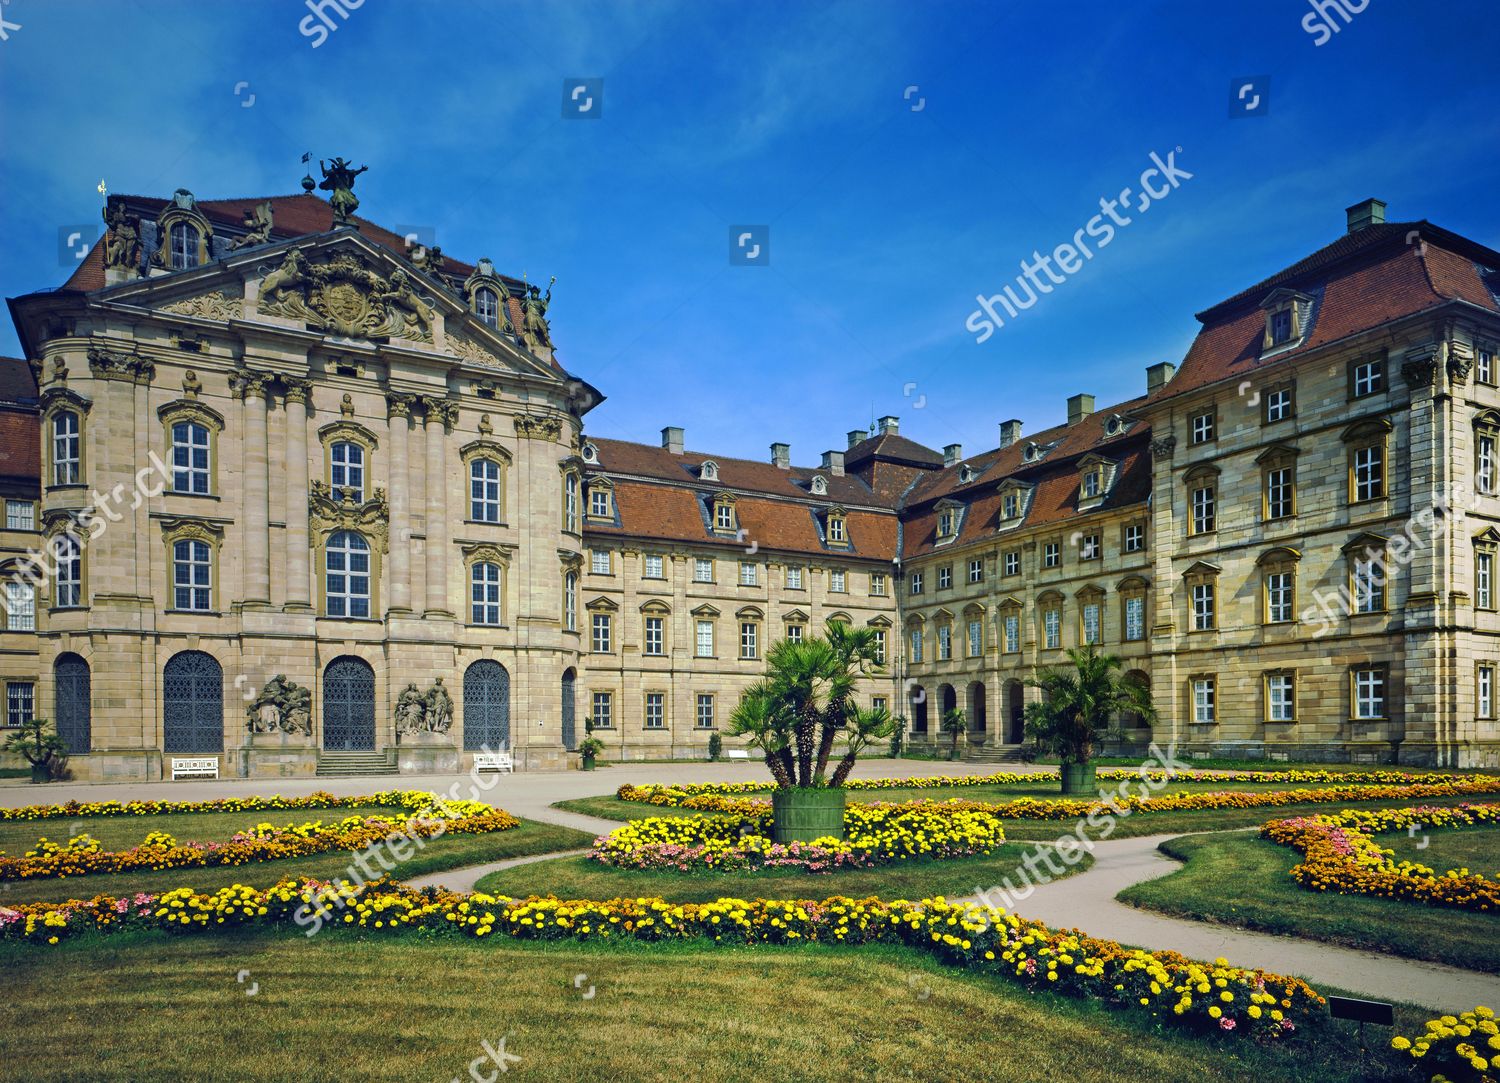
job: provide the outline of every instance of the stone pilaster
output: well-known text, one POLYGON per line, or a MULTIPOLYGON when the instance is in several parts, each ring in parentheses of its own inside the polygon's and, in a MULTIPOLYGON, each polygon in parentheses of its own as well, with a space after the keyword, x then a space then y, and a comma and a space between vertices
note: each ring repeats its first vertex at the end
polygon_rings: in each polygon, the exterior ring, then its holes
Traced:
POLYGON ((390 504, 390 558, 389 562, 390 612, 407 613, 412 611, 411 568, 412 527, 410 518, 409 435, 411 428, 411 410, 415 396, 393 392, 387 394, 390 450, 389 484, 390 504))
POLYGON ((453 617, 449 608, 448 585, 450 534, 446 496, 450 480, 445 453, 447 428, 456 415, 457 406, 442 399, 430 398, 425 400, 424 424, 426 439, 426 615, 453 617))
POLYGON ((243 539, 244 565, 242 602, 249 606, 264 606, 270 603, 268 439, 268 377, 263 374, 245 372, 238 375, 237 390, 243 401, 244 457, 241 463, 242 488, 241 535, 243 539))
POLYGON ((309 483, 308 423, 312 410, 310 381, 299 379, 287 379, 285 401, 287 438, 288 490, 286 534, 286 564, 287 570, 286 609, 308 610, 312 608, 308 503, 309 483))

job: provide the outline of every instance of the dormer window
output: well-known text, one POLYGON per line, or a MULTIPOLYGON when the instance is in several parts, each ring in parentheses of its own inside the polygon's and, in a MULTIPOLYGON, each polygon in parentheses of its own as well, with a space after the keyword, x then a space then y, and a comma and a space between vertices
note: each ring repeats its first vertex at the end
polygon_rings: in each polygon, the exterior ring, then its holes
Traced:
POLYGON ((1099 497, 1101 490, 1100 470, 1096 468, 1087 472, 1083 476, 1081 488, 1081 494, 1085 499, 1099 497))
POLYGON ((961 527, 963 516, 963 505, 949 498, 939 502, 936 508, 937 514, 937 544, 947 544, 956 540, 961 527))
POLYGON ((813 495, 827 495, 827 481, 822 475, 815 475, 811 481, 811 491, 813 495))
POLYGON ((1123 432, 1126 427, 1125 419, 1118 414, 1114 414, 1109 417, 1105 424, 1105 433, 1109 436, 1114 436, 1123 432))
POLYGON ((498 328, 499 306, 499 300, 495 291, 487 287, 477 289, 474 296, 474 313, 484 323, 492 328, 498 328))
POLYGON ((834 509, 829 512, 827 519, 827 542, 833 546, 846 547, 848 543, 848 536, 846 515, 842 509, 834 509))
POLYGON ((715 532, 732 533, 736 531, 736 516, 733 498, 726 494, 722 494, 715 498, 713 506, 713 523, 715 532))
POLYGON ((1101 500, 1109 490, 1117 465, 1114 461, 1095 454, 1091 454, 1084 457, 1079 463, 1079 499, 1080 505, 1101 500))
POLYGON ((1269 320, 1269 344, 1273 346, 1279 345, 1288 341, 1292 338, 1293 323, 1291 309, 1287 308, 1271 314, 1269 320))
POLYGON ((1291 345, 1303 338, 1307 329, 1314 299, 1309 295, 1288 289, 1277 289, 1260 305, 1265 312, 1265 324, 1262 352, 1274 350, 1291 345))
POLYGON ((593 519, 613 519, 612 491, 607 487, 597 483, 589 487, 589 517, 593 519))
POLYGON ((950 536, 954 533, 953 526, 954 513, 951 511, 945 511, 940 514, 938 522, 938 533, 940 537, 950 536))
POLYGON ((598 452, 596 446, 590 443, 585 443, 582 448, 582 457, 586 463, 596 463, 598 460, 598 452))
POLYGON ((712 461, 704 461, 700 468, 700 478, 705 481, 717 481, 719 476, 717 464, 712 461))
POLYGON ((200 235, 198 230, 189 223, 179 222, 172 226, 170 232, 170 263, 173 270, 187 269, 198 266, 200 253, 200 235))
POLYGON ((1003 497, 1002 515, 1006 520, 1018 518, 1020 514, 1020 497, 1018 493, 1014 492, 1009 492, 1003 497))
POLYGON ((972 481, 975 476, 975 471, 971 466, 965 465, 959 469, 959 477, 960 483, 967 483, 972 481))
POLYGON ((1023 460, 1028 463, 1037 461, 1041 459, 1045 453, 1042 447, 1035 443, 1028 443, 1025 448, 1023 454, 1023 460))

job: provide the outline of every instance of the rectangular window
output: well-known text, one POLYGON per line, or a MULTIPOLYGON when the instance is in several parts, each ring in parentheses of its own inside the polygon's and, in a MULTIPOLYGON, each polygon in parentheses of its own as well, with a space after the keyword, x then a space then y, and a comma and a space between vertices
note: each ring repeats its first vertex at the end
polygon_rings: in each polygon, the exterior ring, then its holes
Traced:
POLYGON ((938 528, 938 533, 939 537, 950 537, 954 532, 954 515, 952 511, 945 510, 939 515, 938 528))
POLYGON ((362 503, 364 487, 364 448, 360 445, 348 442, 339 442, 332 445, 330 451, 330 487, 335 490, 346 490, 356 503, 362 503))
POLYGON ((1044 641, 1047 649, 1057 649, 1061 646, 1060 635, 1061 622, 1059 609, 1047 609, 1044 614, 1044 641))
POLYGON ((1102 555, 1102 547, 1099 533, 1081 535, 1079 542, 1079 552, 1080 560, 1085 561, 1100 559, 1102 555))
POLYGON ((608 490, 596 487, 589 490, 590 501, 590 516, 596 518, 611 518, 610 501, 610 495, 608 490))
POLYGON ((33 501, 27 500, 6 499, 6 529, 16 531, 31 531, 35 529, 35 513, 33 501))
POLYGON ((981 620, 973 619, 968 622, 968 652, 970 657, 977 657, 983 654, 983 625, 981 620))
POLYGON ((1124 638, 1129 641, 1138 641, 1144 639, 1144 622, 1145 600, 1142 596, 1130 596, 1125 599, 1124 606, 1124 638))
POLYGON ((664 652, 664 618, 657 616, 647 616, 645 620, 643 654, 650 656, 662 656, 664 652))
POLYGON ((491 459, 477 458, 470 463, 471 507, 471 520, 478 522, 499 523, 501 519, 501 485, 499 464, 491 459))
POLYGON ((612 648, 611 643, 611 618, 609 614, 593 614, 591 623, 592 629, 592 652, 597 653, 610 653, 612 648))
POLYGON ((1293 471, 1291 467, 1278 467, 1267 471, 1265 475, 1265 516, 1267 520, 1275 520, 1290 517, 1293 513, 1293 471))
POLYGON ((706 558, 694 558, 694 582, 703 583, 712 583, 714 578, 713 572, 714 568, 714 560, 706 558))
POLYGON ((644 558, 644 564, 643 577, 650 579, 665 579, 664 568, 664 557, 658 554, 647 554, 644 558))
POLYGON ((1190 424, 1191 443, 1196 445, 1214 440, 1216 428, 1216 415, 1213 410, 1193 417, 1190 424))
POLYGON ((869 580, 869 593, 873 596, 884 596, 887 591, 887 576, 883 573, 871 573, 869 580))
POLYGON ((758 565, 750 562, 741 562, 739 581, 741 586, 756 586, 758 583, 758 565))
POLYGON ((1199 677, 1192 680, 1193 710, 1193 719, 1195 723, 1216 723, 1216 692, 1215 679, 1211 677, 1199 677))
POLYGON ((804 624, 796 623, 786 625, 786 639, 792 642, 802 642, 804 634, 804 624))
POLYGON ((1384 390, 1384 358, 1375 358, 1354 364, 1352 371, 1352 397, 1359 398, 1376 394, 1384 390))
POLYGON ((730 531, 734 529, 734 514, 733 505, 725 502, 721 502, 715 505, 715 528, 720 531, 730 531))
POLYGON ((5 628, 10 631, 35 631, 35 589, 32 584, 13 580, 5 584, 4 602, 6 613, 5 628))
POLYGON ((1380 554, 1371 553, 1364 556, 1355 556, 1353 566, 1353 591, 1357 613, 1363 614, 1384 612, 1386 605, 1384 560, 1380 554))
POLYGON ((62 411, 55 416, 52 423, 53 433, 53 472, 55 485, 66 485, 79 483, 81 479, 80 458, 79 415, 70 411, 62 411))
POLYGON ((695 645, 695 653, 698 658, 710 658, 714 656, 714 623, 710 620, 698 620, 696 624, 695 645))
POLYGON ((715 727, 714 706, 714 695, 701 693, 696 695, 696 705, 695 726, 700 729, 711 729, 715 727))
POLYGON ((10 682, 7 686, 7 705, 6 724, 11 727, 17 727, 29 724, 34 718, 34 684, 30 682, 10 682))
POLYGON ((1494 665, 1486 663, 1478 666, 1476 696, 1477 716, 1481 719, 1494 719, 1494 683, 1495 669, 1494 665))
POLYGON ((183 540, 173 543, 174 607, 179 610, 210 611, 212 602, 211 579, 211 551, 209 545, 202 541, 183 540))
POLYGON ((1003 559, 1003 563, 1004 575, 1008 577, 1020 574, 1021 556, 1019 549, 1005 552, 1003 559))
POLYGON ((1127 553, 1141 552, 1144 548, 1145 528, 1143 524, 1128 524, 1124 527, 1123 542, 1123 550, 1127 553))
POLYGON ((913 571, 910 576, 909 589, 911 595, 921 595, 923 592, 923 573, 919 571, 913 571))
POLYGON ((910 647, 911 661, 914 663, 920 663, 923 659, 923 634, 921 629, 913 629, 910 633, 910 647))
POLYGON ((1356 668, 1352 673, 1354 719, 1359 720, 1378 720, 1386 718, 1386 674, 1383 668, 1371 667, 1369 668, 1356 668))
POLYGON ((1265 397, 1265 420, 1268 424, 1287 419, 1292 416, 1293 401, 1293 391, 1291 387, 1280 387, 1267 391, 1265 397))
POLYGON ((1480 349, 1477 354, 1476 367, 1476 382, 1492 386, 1495 382, 1494 374, 1493 355, 1492 351, 1485 349, 1480 349))
POLYGON ((1101 479, 1098 470, 1092 470, 1084 474, 1082 484, 1082 498, 1087 499, 1097 497, 1100 493, 1101 479))
POLYGON ((1291 572, 1269 572, 1265 578, 1266 604, 1266 623, 1290 623, 1294 618, 1294 580, 1291 572))
POLYGON ((1216 508, 1215 489, 1211 484, 1193 489, 1191 497, 1191 517, 1192 533, 1196 535, 1216 531, 1216 508))
POLYGON ((1295 720, 1295 687, 1293 675, 1284 673, 1267 674, 1266 681, 1266 719, 1272 722, 1289 722, 1295 720))
POLYGON ((939 569, 938 574, 938 589, 947 589, 951 587, 952 581, 952 570, 950 566, 946 566, 939 569))
POLYGON ((786 589, 800 590, 803 586, 803 570, 799 567, 790 567, 786 569, 786 589))
POLYGON ((1383 445, 1378 444, 1355 449, 1353 456, 1353 499, 1357 502, 1378 499, 1384 495, 1383 445))
POLYGON ((578 600, 578 574, 570 570, 566 575, 564 581, 564 602, 565 630, 572 632, 577 632, 578 600))
POLYGON ((1003 620, 1005 652, 1014 653, 1020 651, 1020 616, 1015 613, 1007 613, 1003 620))
POLYGON ((829 516, 828 521, 828 535, 830 542, 843 544, 846 539, 846 528, 845 519, 841 516, 829 516))
POLYGON ((872 710, 879 711, 886 711, 888 708, 888 701, 886 697, 880 696, 872 697, 871 702, 872 710))
POLYGON ((969 560, 968 569, 968 582, 972 584, 983 582, 984 577, 984 563, 982 558, 978 558, 969 560))
POLYGON ((1101 642, 1101 606, 1097 603, 1086 603, 1082 609, 1082 627, 1085 644, 1097 644, 1101 642))
POLYGON ((753 622, 742 622, 740 626, 740 658, 748 660, 752 660, 758 658, 758 625, 753 622))
POLYGON ((874 630, 874 650, 876 663, 880 665, 884 665, 886 661, 887 649, 887 632, 883 629, 878 628, 874 630))
POLYGON ((952 645, 951 626, 945 623, 938 626, 938 660, 949 660, 952 656, 952 645))
POLYGON ((53 540, 52 551, 56 562, 55 583, 55 605, 60 608, 81 606, 82 551, 80 542, 72 535, 64 534, 53 540))
POLYGON ((646 693, 645 698, 644 727, 648 729, 665 729, 664 693, 646 693))
POLYGON ((498 564, 481 561, 473 564, 471 568, 471 606, 472 622, 476 624, 501 625, 501 571, 498 564))
POLYGON ((1009 520, 1018 518, 1020 514, 1020 498, 1017 492, 1007 492, 1003 498, 1003 507, 1002 518, 1009 520))
POLYGON ((1477 444, 1476 461, 1476 490, 1483 495, 1495 495, 1495 459, 1496 441, 1495 436, 1487 433, 1479 436, 1477 444))
POLYGON ((1191 598, 1193 613, 1193 629, 1199 631, 1215 629, 1216 615, 1215 584, 1211 581, 1194 583, 1191 589, 1191 598))
POLYGON ((591 550, 591 573, 609 575, 611 570, 611 551, 591 550))
POLYGON ((576 475, 571 473, 566 476, 564 483, 564 503, 563 512, 564 516, 563 529, 567 532, 577 532, 578 513, 579 483, 576 475))
POLYGON ((1060 543, 1056 542, 1048 542, 1044 544, 1043 553, 1043 564, 1044 568, 1057 568, 1060 564, 1060 543))
POLYGON ((1488 550, 1478 550, 1475 555, 1475 607, 1482 610, 1494 609, 1493 596, 1493 577, 1494 553, 1488 550))
POLYGON ((846 572, 841 569, 833 569, 830 574, 830 591, 833 593, 846 593, 846 572))
POLYGON ((1292 312, 1290 308, 1285 308, 1270 314, 1270 335, 1272 346, 1288 342, 1292 336, 1292 312))
POLYGON ((592 696, 592 716, 595 729, 612 729, 612 692, 594 692, 592 696))

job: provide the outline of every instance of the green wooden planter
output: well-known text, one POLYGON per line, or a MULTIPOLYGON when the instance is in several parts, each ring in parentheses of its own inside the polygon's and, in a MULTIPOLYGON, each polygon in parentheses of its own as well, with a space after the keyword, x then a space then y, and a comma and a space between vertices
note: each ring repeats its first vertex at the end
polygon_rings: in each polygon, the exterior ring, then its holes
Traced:
POLYGON ((808 787, 776 790, 772 793, 773 816, 773 840, 779 843, 806 842, 825 837, 844 838, 845 791, 841 788, 808 787))
POLYGON ((1096 767, 1093 762, 1083 764, 1065 763, 1060 766, 1062 784, 1061 791, 1064 795, 1079 794, 1094 795, 1096 787, 1096 767))

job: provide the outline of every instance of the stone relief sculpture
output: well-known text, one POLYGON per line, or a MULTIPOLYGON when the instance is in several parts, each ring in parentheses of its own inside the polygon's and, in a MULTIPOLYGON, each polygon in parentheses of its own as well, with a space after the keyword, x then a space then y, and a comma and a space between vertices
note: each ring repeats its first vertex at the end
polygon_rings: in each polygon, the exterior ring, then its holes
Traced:
POLYGON ((346 337, 369 338, 396 337, 432 343, 434 310, 418 297, 405 273, 399 270, 386 280, 350 253, 343 253, 322 264, 311 264, 299 248, 290 250, 281 266, 267 274, 261 282, 259 309, 263 313, 301 320, 315 327, 346 337))
POLYGON ((247 228, 247 233, 233 242, 230 247, 236 249, 268 243, 273 226, 273 209, 270 201, 264 201, 247 210, 243 218, 243 225, 247 228))
POLYGON ((399 735, 412 735, 422 733, 446 734, 451 727, 453 711, 453 701, 443 685, 443 679, 438 677, 426 693, 419 691, 415 683, 409 683, 399 695, 396 708, 396 728, 399 735))
POLYGON ((311 734, 311 691, 277 673, 263 688, 256 698, 247 705, 247 726, 250 732, 311 734))
POLYGON ((438 733, 446 733, 452 724, 453 702, 443 685, 443 677, 437 677, 433 686, 426 695, 426 722, 428 730, 438 733))
POLYGON ((424 697, 414 683, 409 683, 399 695, 396 710, 396 726, 398 734, 410 734, 419 732, 424 728, 423 722, 426 709, 424 697))

